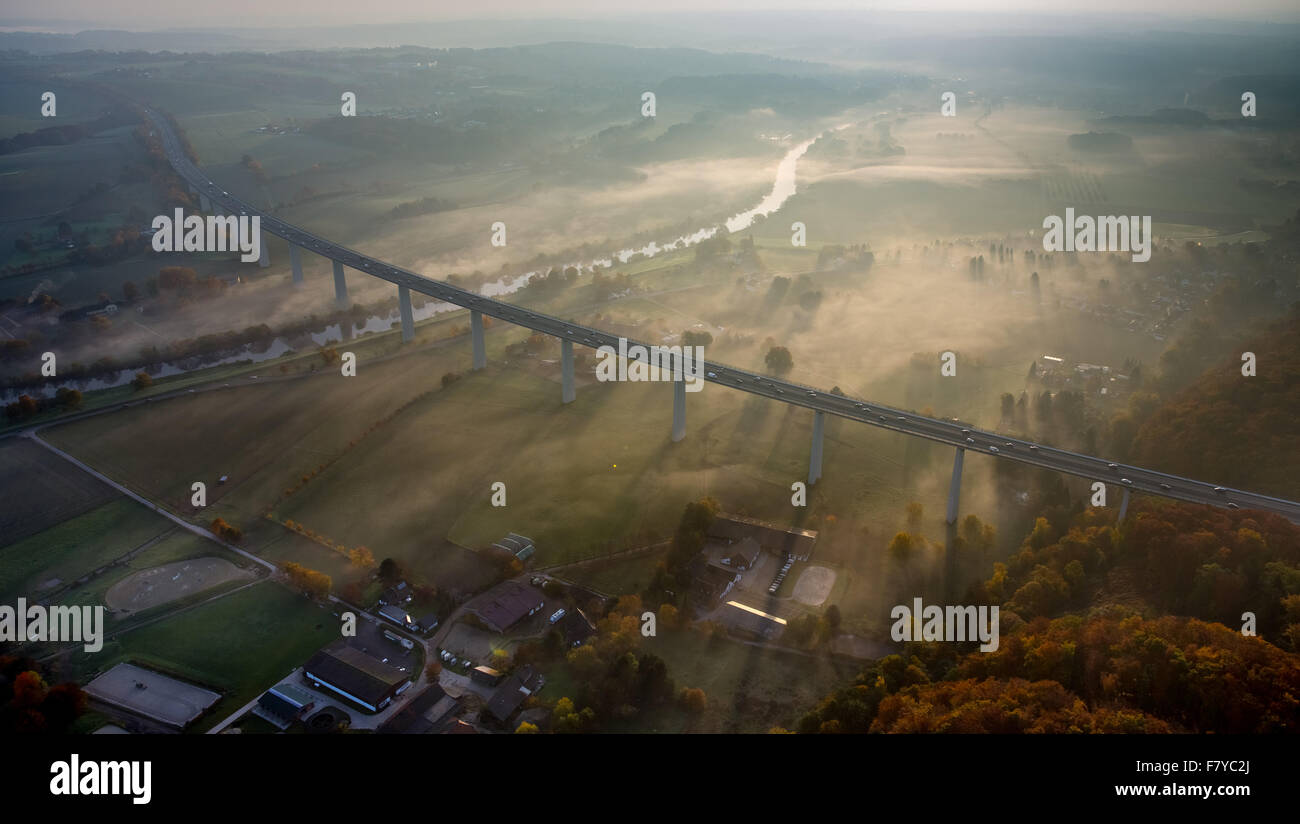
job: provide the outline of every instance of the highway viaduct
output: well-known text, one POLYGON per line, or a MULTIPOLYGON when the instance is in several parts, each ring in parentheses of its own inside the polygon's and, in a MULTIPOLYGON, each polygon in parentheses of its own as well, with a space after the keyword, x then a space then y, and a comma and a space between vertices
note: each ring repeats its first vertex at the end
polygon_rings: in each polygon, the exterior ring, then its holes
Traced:
MULTIPOLYGON (((1119 520, 1125 517, 1133 491, 1201 504, 1271 511, 1300 524, 1300 503, 1113 462, 972 428, 958 421, 933 418, 821 390, 783 379, 705 360, 702 370, 705 381, 808 409, 814 413, 807 484, 813 485, 822 475, 825 416, 829 414, 952 446, 955 451, 946 515, 949 525, 957 521, 964 459, 967 450, 1101 482, 1122 489, 1119 520)), ((219 187, 188 159, 168 122, 152 109, 145 109, 161 136, 169 162, 199 198, 200 208, 222 214, 260 216, 262 231, 287 240, 294 284, 303 282, 301 250, 311 251, 332 261, 336 301, 347 300, 346 267, 397 285, 403 343, 414 339, 411 291, 470 309, 473 370, 486 367, 483 316, 488 316, 558 338, 561 343, 562 403, 575 399, 573 345, 619 349, 619 339, 601 330, 566 321, 483 296, 364 255, 267 214, 219 187)), ((673 380, 672 441, 681 441, 686 435, 686 383, 673 380)), ((267 244, 262 242, 260 266, 270 266, 267 244)), ((628 349, 638 345, 648 354, 650 346, 627 340, 628 349)))

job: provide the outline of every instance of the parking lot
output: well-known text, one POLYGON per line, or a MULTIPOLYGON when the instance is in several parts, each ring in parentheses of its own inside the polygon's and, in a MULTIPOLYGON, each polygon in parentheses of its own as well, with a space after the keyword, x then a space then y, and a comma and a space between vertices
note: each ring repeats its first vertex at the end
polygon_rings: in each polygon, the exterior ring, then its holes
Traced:
POLYGON ((346 643, 413 676, 420 675, 415 670, 420 666, 420 656, 418 644, 408 651, 399 644, 382 635, 385 629, 406 637, 406 635, 387 622, 374 623, 369 621, 359 620, 356 627, 357 633, 355 637, 344 637, 346 643))

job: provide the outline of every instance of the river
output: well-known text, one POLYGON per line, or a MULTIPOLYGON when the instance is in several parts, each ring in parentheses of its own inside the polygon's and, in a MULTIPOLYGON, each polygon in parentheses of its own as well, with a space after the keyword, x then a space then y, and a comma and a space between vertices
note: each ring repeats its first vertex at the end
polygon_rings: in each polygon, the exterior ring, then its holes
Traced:
MULTIPOLYGON (((751 227, 756 218, 773 214, 796 192, 796 175, 798 162, 818 138, 814 137, 797 144, 784 155, 777 166, 771 191, 755 206, 726 220, 725 225, 730 234, 751 227)), ((142 368, 155 378, 167 377, 198 369, 243 361, 261 362, 278 358, 295 348, 288 337, 278 337, 264 348, 252 343, 230 354, 208 358, 188 358, 181 362, 169 362, 142 368)), ((713 237, 718 231, 716 224, 676 238, 662 245, 653 241, 640 248, 626 248, 586 263, 575 262, 565 265, 577 268, 580 274, 614 266, 614 261, 625 263, 636 254, 650 257, 690 246, 713 237)), ((309 335, 296 336, 293 340, 302 345, 308 337, 317 347, 340 342, 367 333, 384 332, 400 324, 399 312, 395 309, 385 314, 369 316, 364 323, 353 323, 349 334, 345 336, 341 324, 335 323, 309 335)), ((47 390, 11 390, 0 396, 0 403, 12 403, 23 393, 35 396, 51 395, 60 386, 70 386, 86 392, 121 386, 131 382, 141 367, 124 368, 113 375, 89 379, 52 382, 47 390)), ((517 291, 542 270, 536 270, 484 284, 479 291, 484 296, 497 298, 517 291)), ((440 313, 462 309, 458 305, 431 300, 413 310, 414 320, 421 321, 440 313)), ((838 131, 850 124, 843 124, 830 131, 838 131)))

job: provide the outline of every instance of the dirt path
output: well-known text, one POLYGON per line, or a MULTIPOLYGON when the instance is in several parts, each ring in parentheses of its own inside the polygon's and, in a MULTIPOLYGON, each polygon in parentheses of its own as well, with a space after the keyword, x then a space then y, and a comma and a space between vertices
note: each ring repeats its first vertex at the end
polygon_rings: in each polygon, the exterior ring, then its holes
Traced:
POLYGON ((278 569, 275 565, 238 547, 224 541, 214 533, 207 529, 188 522, 94 469, 78 459, 50 444, 39 437, 34 430, 29 430, 24 436, 71 463, 109 486, 161 515, 181 527, 199 536, 212 541, 258 565, 273 573, 278 569))

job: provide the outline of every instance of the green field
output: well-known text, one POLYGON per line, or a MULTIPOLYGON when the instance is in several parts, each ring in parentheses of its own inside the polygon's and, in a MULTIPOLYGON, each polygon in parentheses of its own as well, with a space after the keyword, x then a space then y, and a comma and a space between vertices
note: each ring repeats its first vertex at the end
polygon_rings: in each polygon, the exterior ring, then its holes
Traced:
POLYGON ((6 138, 18 133, 34 131, 54 125, 66 125, 96 119, 106 107, 105 102, 92 91, 54 79, 39 79, 29 76, 10 76, 0 80, 0 138, 6 138), (56 95, 56 116, 52 118, 42 116, 42 94, 48 90, 56 95))
POLYGON ((116 497, 114 490, 41 446, 25 439, 13 438, 0 442, 0 497, 5 502, 0 514, 0 547, 8 545, 110 501, 116 497))
POLYGON ((118 497, 110 502, 8 546, 0 549, 0 597, 7 604, 19 597, 38 598, 43 590, 51 590, 73 582, 168 530, 173 524, 133 500, 118 497))
POLYGON ((191 483, 202 480, 208 484, 208 505, 211 512, 246 523, 259 516, 263 508, 303 474, 338 455, 374 421, 421 392, 464 359, 459 352, 432 352, 360 367, 356 378, 327 373, 300 379, 236 385, 227 390, 175 398, 53 428, 43 433, 50 441, 74 453, 118 481, 147 494, 179 512, 190 514, 191 483), (134 445, 147 436, 150 449, 137 449, 134 445), (229 475, 229 483, 218 485, 220 475, 229 475))
POLYGON ((555 572, 561 577, 609 595, 638 594, 649 584, 657 566, 663 558, 664 551, 655 551, 624 559, 614 559, 607 562, 594 562, 588 565, 565 568, 555 572))
POLYGON ((275 584, 264 582, 107 641, 100 653, 88 654, 78 648, 59 664, 61 677, 83 682, 123 661, 131 661, 220 691, 223 697, 191 732, 201 732, 257 696, 306 661, 315 650, 337 637, 337 621, 329 612, 275 584))
MULTIPOLYGON (((209 540, 174 526, 159 535, 157 542, 150 545, 124 563, 117 566, 87 583, 62 593, 55 602, 72 605, 105 605, 104 595, 112 586, 133 574, 172 562, 205 557, 220 557, 237 566, 248 566, 250 562, 209 540)), ((225 590, 246 584, 249 578, 226 582, 176 601, 171 601, 148 610, 135 612, 125 618, 131 625, 154 614, 171 611, 190 601, 207 599, 225 590)), ((109 627, 125 619, 109 609, 105 614, 109 627)))
MULTIPOLYGON (((363 542, 383 553, 417 553, 444 529, 453 541, 468 546, 484 546, 515 530, 538 541, 538 565, 555 564, 604 554, 604 550, 663 538, 686 501, 708 494, 757 510, 788 503, 789 482, 803 475, 811 416, 710 388, 688 399, 694 435, 689 445, 670 443, 671 388, 664 384, 589 385, 581 388, 573 405, 560 405, 557 384, 525 367, 512 365, 473 375, 415 405, 280 506, 283 515, 350 543, 363 542), (496 480, 507 484, 507 507, 492 507, 489 490, 496 480), (466 461, 463 444, 475 444, 474 458, 466 461), (338 507, 340 493, 351 505, 338 507)), ((880 452, 881 436, 862 427, 853 434, 852 446, 880 452)), ((852 464, 848 456, 839 452, 834 460, 852 464)))
MULTIPOLYGON (((27 231, 39 238, 52 239, 60 219, 70 221, 75 232, 90 231, 93 242, 103 242, 102 226, 116 214, 124 214, 130 204, 147 194, 148 183, 120 183, 122 166, 140 162, 142 155, 129 127, 120 127, 66 146, 42 146, 0 156, 0 266, 63 260, 67 252, 63 248, 40 249, 30 254, 15 249, 15 241, 27 231), (107 191, 82 199, 96 183, 109 187, 107 191)), ((29 294, 35 283, 25 277, 26 291, 15 285, 21 281, 6 279, 0 282, 0 293, 7 297, 18 293, 29 294)))

